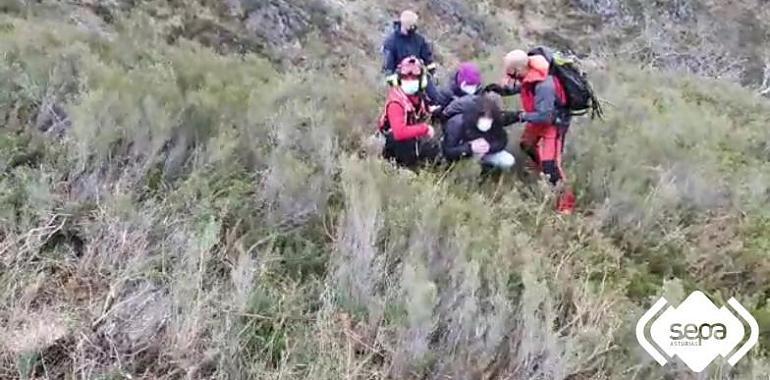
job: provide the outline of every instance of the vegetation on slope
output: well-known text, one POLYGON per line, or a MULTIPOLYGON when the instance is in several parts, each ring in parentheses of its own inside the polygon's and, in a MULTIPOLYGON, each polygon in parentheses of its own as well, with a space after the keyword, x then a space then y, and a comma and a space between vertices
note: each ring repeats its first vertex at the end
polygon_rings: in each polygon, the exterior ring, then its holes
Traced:
MULTIPOLYGON (((642 70, 620 63, 593 74, 600 92, 610 103, 607 121, 583 122, 572 128, 568 162, 583 214, 561 219, 550 212, 546 193, 531 181, 513 175, 479 181, 474 164, 414 175, 358 153, 379 109, 375 61, 343 68, 334 76, 326 68, 278 71, 269 61, 254 55, 224 55, 183 38, 170 42, 154 20, 139 12, 117 24, 108 37, 63 24, 3 16, 0 29, 0 111, 4 120, 0 146, 0 378, 407 378, 680 379, 693 375, 683 366, 658 367, 638 346, 632 332, 637 318, 663 293, 676 300, 697 288, 718 299, 736 296, 766 327, 770 317, 768 274, 770 171, 770 105, 740 87, 693 77, 642 70)), ((735 370, 720 362, 709 371, 716 378, 755 379, 770 372, 766 359, 770 336, 763 330, 760 345, 735 370)))

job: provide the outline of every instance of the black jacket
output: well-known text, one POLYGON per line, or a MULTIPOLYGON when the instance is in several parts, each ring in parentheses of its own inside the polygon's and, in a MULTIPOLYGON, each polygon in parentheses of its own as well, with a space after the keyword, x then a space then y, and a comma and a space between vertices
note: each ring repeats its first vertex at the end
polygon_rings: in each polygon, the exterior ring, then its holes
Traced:
POLYGON ((489 155, 505 149, 508 143, 508 135, 503 128, 518 121, 517 114, 512 112, 503 112, 498 119, 494 120, 492 127, 487 132, 481 132, 476 126, 481 113, 480 96, 474 95, 467 95, 453 101, 443 112, 444 117, 447 121, 444 126, 444 135, 442 145, 443 154, 449 161, 453 161, 472 156, 471 141, 483 137, 490 145, 489 155))
POLYGON ((411 56, 415 56, 419 58, 427 65, 433 63, 433 54, 431 48, 423 36, 416 32, 411 33, 407 35, 402 34, 400 30, 401 24, 397 20, 394 24, 394 30, 390 36, 385 40, 383 47, 384 60, 383 71, 389 74, 395 73, 396 68, 402 60, 411 56))

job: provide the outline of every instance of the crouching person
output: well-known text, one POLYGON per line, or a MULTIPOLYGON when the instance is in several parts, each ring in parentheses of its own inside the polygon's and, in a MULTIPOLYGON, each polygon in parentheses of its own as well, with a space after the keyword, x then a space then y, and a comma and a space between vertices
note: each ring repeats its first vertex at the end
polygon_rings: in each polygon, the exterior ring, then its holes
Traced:
POLYGON ((425 122, 429 117, 429 112, 424 97, 424 93, 427 88, 427 72, 420 60, 415 57, 410 57, 403 60, 398 66, 396 72, 398 76, 397 85, 390 88, 382 116, 380 118, 379 131, 385 138, 385 145, 383 151, 384 158, 395 161, 398 165, 410 168, 414 168, 437 158, 440 152, 439 145, 432 140, 435 133, 434 128, 425 122))
POLYGON ((515 164, 514 156, 505 149, 508 143, 508 137, 504 127, 519 121, 519 112, 502 112, 498 95, 485 94, 476 96, 471 95, 456 99, 443 111, 446 121, 442 146, 444 157, 450 162, 473 157, 478 158, 483 166, 504 169, 511 169, 515 164))

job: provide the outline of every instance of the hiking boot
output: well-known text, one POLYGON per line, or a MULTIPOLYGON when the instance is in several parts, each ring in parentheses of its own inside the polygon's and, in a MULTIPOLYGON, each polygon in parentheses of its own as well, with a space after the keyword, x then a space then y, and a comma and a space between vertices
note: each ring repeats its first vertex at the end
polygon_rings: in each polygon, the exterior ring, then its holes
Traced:
POLYGON ((574 213, 576 199, 573 192, 570 190, 565 190, 558 199, 557 202, 556 209, 557 213, 564 215, 570 215, 574 213))

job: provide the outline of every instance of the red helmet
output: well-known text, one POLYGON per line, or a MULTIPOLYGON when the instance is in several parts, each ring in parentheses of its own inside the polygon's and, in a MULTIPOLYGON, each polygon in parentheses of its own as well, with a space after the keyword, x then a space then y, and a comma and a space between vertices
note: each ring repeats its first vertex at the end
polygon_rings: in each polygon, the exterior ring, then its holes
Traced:
POLYGON ((397 68, 397 72, 400 77, 404 77, 419 78, 423 75, 424 69, 422 62, 418 58, 411 56, 406 58, 399 64, 397 68))

